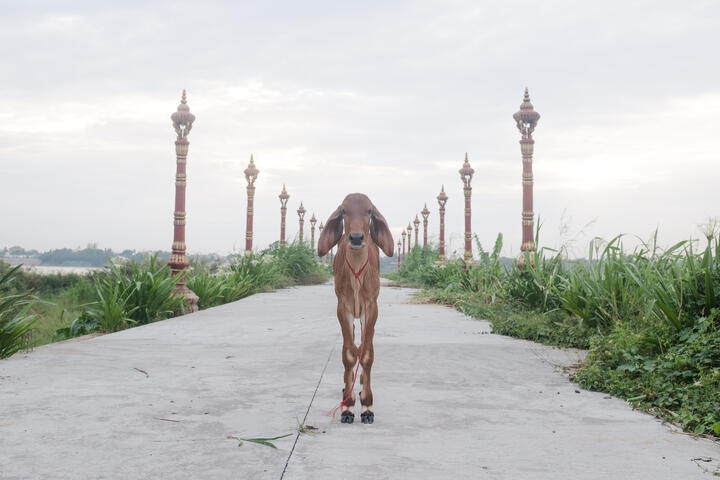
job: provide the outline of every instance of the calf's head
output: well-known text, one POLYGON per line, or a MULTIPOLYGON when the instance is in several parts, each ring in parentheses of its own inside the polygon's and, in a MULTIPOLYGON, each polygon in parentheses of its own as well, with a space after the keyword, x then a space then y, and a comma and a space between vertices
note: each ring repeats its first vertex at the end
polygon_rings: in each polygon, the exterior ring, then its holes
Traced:
POLYGON ((392 257, 394 252, 393 240, 385 219, 365 194, 355 193, 347 196, 340 205, 331 215, 327 221, 318 241, 318 255, 322 257, 346 235, 349 248, 354 251, 361 251, 367 248, 369 242, 373 242, 382 249, 387 256, 392 257))

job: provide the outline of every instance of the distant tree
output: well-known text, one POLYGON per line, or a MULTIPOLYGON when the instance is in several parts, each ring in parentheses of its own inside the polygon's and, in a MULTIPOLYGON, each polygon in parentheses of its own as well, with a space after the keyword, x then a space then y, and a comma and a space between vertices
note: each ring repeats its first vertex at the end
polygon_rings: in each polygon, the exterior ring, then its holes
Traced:
POLYGON ((100 267, 108 265, 108 258, 115 256, 114 252, 109 249, 86 248, 86 249, 76 251, 66 248, 47 251, 39 255, 40 260, 42 265, 71 266, 100 267))

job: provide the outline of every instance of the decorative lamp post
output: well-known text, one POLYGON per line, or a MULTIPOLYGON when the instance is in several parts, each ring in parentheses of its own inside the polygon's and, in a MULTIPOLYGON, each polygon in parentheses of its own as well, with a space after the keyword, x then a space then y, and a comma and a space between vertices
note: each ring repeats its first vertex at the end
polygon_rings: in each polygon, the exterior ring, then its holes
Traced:
POLYGON ((427 207, 427 206, 426 202, 422 211, 421 210, 421 214, 423 217, 423 232, 424 234, 423 247, 427 246, 427 237, 428 237, 427 233, 428 219, 430 212, 427 207))
POLYGON ((185 207, 186 185, 186 167, 189 144, 187 137, 191 130, 195 117, 189 110, 186 99, 186 93, 183 89, 180 103, 175 112, 170 116, 177 136, 175 143, 176 159, 176 167, 174 223, 174 234, 172 248, 169 263, 173 276, 177 275, 177 282, 174 290, 180 293, 188 303, 190 312, 198 311, 198 296, 186 286, 185 271, 189 264, 186 254, 185 234, 186 214, 185 207))
POLYGON ((469 164, 467 152, 466 152, 463 166, 459 171, 463 185, 465 201, 465 232, 464 236, 465 242, 465 250, 464 257, 465 261, 469 261, 472 259, 471 230, 471 193, 472 189, 471 185, 471 181, 474 171, 469 164))
POLYGON ((436 197, 439 205, 440 224, 439 243, 439 260, 441 261, 445 260, 445 206, 448 199, 447 195, 444 191, 444 186, 443 184, 440 194, 436 197))
POLYGON ((402 261, 401 246, 401 242, 398 238, 397 248, 397 252, 398 260, 397 258, 398 269, 400 268, 402 261))
POLYGON ((415 242, 414 246, 417 247, 419 246, 418 241, 419 231, 419 227, 420 221, 417 215, 417 213, 414 222, 413 220, 415 235, 415 242))
POLYGON ((408 222, 408 255, 410 255, 410 250, 412 250, 412 222, 408 222))
POLYGON ((518 262, 520 266, 524 265, 526 255, 535 251, 535 245, 533 236, 534 232, 533 189, 533 178, 532 165, 534 145, 532 134, 540 117, 539 113, 535 111, 530 101, 528 90, 526 87, 520 110, 512 116, 522 137, 520 141, 523 164, 523 173, 522 177, 523 191, 522 234, 521 255, 518 262))
POLYGON ((324 225, 322 221, 321 220, 319 227, 318 226, 319 230, 319 234, 321 235, 324 228, 324 225))
POLYGON ((303 244, 304 217, 306 210, 303 205, 302 201, 301 200, 301 204, 297 211, 297 213, 299 217, 299 243, 303 244))
POLYGON ((280 244, 281 246, 285 245, 286 220, 287 204, 288 200, 290 197, 286 190, 285 184, 279 197, 281 203, 281 221, 280 244))
POLYGON ((257 178, 259 172, 254 163, 253 155, 252 153, 248 167, 244 170, 244 174, 248 183, 247 188, 247 206, 246 229, 246 244, 245 248, 246 252, 252 252, 253 230, 254 198, 255 188, 254 182, 257 178))
POLYGON ((313 211, 313 213, 310 220, 311 228, 311 249, 314 250, 315 246, 315 227, 317 220, 313 211))
POLYGON ((402 253, 404 259, 406 255, 406 237, 407 233, 405 229, 403 229, 401 234, 402 236, 402 253))

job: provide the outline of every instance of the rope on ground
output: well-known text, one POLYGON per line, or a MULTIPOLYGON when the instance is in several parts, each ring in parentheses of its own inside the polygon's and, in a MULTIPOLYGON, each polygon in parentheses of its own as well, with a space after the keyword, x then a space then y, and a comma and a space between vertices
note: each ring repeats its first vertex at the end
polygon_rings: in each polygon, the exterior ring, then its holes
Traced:
MULTIPOLYGON (((321 374, 308 406, 302 422, 301 424, 304 425, 306 421, 313 402, 316 396, 318 390, 321 383, 330 360, 333 354, 337 344, 338 339, 340 335, 338 334, 335 338, 334 342, 321 373, 321 374)), ((290 452, 287 459, 283 470, 280 479, 281 480, 283 479, 296 446, 299 439, 301 433, 299 429, 298 430, 296 437, 290 452)))

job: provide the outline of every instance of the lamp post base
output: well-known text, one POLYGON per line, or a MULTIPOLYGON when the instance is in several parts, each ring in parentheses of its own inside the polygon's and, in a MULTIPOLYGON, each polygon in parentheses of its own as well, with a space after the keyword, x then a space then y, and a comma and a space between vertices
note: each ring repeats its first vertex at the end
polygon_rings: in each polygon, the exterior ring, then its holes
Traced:
POLYGON ((535 266, 535 254, 534 250, 526 250, 521 252, 520 257, 519 255, 517 264, 519 268, 523 268, 528 263, 531 268, 535 266))
POLYGON ((188 309, 188 313, 193 313, 199 311, 198 303, 200 298, 191 290, 184 284, 175 286, 174 293, 182 296, 185 302, 188 309))

